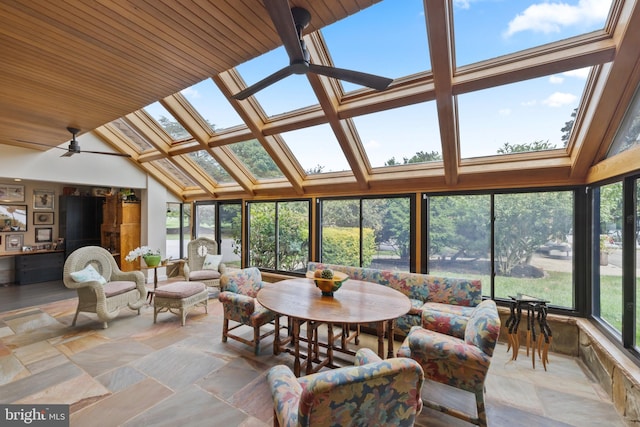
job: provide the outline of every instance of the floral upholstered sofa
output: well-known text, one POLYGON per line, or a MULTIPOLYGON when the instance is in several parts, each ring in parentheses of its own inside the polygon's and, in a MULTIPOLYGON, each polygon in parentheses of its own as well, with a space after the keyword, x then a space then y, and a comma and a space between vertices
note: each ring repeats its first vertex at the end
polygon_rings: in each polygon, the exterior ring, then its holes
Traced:
POLYGON ((438 330, 438 324, 442 321, 448 324, 455 322, 460 318, 467 318, 471 316, 474 307, 478 306, 482 300, 482 294, 481 281, 463 278, 443 277, 406 272, 355 267, 315 262, 308 262, 307 272, 326 268, 347 274, 350 279, 366 281, 388 286, 403 293, 410 299, 412 307, 407 314, 397 319, 396 324, 396 331, 406 335, 413 326, 424 326, 422 319, 423 313, 429 319, 434 330, 438 330))

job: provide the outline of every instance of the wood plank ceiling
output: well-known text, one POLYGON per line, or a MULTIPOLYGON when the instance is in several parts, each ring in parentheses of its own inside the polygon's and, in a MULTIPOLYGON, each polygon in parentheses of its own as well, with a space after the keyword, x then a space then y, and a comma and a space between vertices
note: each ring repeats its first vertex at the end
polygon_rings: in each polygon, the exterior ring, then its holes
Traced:
MULTIPOLYGON (((133 161, 185 200, 246 197, 297 197, 305 195, 377 193, 430 190, 438 191, 576 184, 584 183, 591 167, 602 160, 639 81, 640 8, 635 0, 615 0, 606 29, 457 69, 453 65, 452 4, 451 0, 424 0, 424 7, 432 70, 396 79, 384 93, 363 89, 345 95, 335 80, 311 74, 307 75, 318 101, 316 107, 268 118, 254 97, 239 102, 230 97, 246 86, 234 67, 282 45, 262 1, 256 0, 175 1, 171 0, 91 1, 6 0, 0 3, 0 143, 46 150, 20 141, 26 140, 56 146, 69 140, 68 126, 91 130, 119 151, 130 154, 133 161), (589 66, 595 66, 567 149, 460 160, 455 95, 589 66), (375 168, 370 166, 350 119, 360 115, 432 100, 437 104, 443 162, 375 168), (322 123, 330 124, 352 171, 307 175, 278 134, 322 123), (214 133, 179 92, 210 77, 246 124, 231 131, 214 133), (259 180, 243 167, 226 145, 257 138, 283 173, 282 179, 259 180), (159 100, 194 138, 176 144, 141 108, 159 100), (233 185, 218 183, 188 158, 189 151, 205 150, 236 180, 233 185), (149 146, 142 150, 138 138, 149 146)), ((313 17, 305 38, 313 63, 331 65, 324 39, 318 30, 372 5, 377 0, 292 0, 290 5, 308 8, 313 17)))

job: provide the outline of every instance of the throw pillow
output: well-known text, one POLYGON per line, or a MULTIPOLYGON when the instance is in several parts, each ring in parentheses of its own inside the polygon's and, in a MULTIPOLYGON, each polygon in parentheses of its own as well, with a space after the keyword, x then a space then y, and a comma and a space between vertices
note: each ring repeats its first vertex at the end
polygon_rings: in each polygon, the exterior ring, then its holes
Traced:
POLYGON ((220 264, 222 259, 222 255, 217 255, 207 254, 204 260, 203 265, 203 270, 218 270, 220 264))
POLYGON ((71 277, 75 282, 82 283, 90 281, 97 281, 103 285, 107 282, 100 274, 92 265, 88 265, 82 270, 70 273, 71 277))

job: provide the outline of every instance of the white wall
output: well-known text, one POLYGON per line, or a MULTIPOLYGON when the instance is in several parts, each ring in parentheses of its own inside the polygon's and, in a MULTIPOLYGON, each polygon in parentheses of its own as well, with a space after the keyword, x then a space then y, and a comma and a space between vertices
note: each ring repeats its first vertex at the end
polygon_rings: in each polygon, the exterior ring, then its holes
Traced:
MULTIPOLYGON (((25 245, 33 245, 35 238, 33 220, 32 198, 34 189, 46 189, 55 191, 56 200, 54 208, 55 220, 53 234, 54 242, 58 235, 58 214, 57 197, 61 194, 65 186, 90 188, 95 187, 133 188, 142 201, 141 244, 160 249, 164 256, 166 244, 166 203, 180 201, 159 182, 150 177, 128 159, 122 157, 84 153, 76 154, 70 157, 61 157, 63 150, 52 149, 45 152, 0 144, 0 183, 25 185, 25 202, 15 203, 28 205, 28 231, 23 233, 25 245), (22 179, 22 182, 14 182, 16 178, 22 179)), ((87 134, 77 138, 82 150, 114 152, 112 148, 93 135, 87 134)), ((8 278, 8 268, 12 267, 13 257, 0 257, 0 283, 6 283, 8 278)), ((1 233, 0 256, 4 253, 5 246, 4 235, 13 233, 1 233)), ((68 143, 64 143, 59 146, 66 149, 68 143)))

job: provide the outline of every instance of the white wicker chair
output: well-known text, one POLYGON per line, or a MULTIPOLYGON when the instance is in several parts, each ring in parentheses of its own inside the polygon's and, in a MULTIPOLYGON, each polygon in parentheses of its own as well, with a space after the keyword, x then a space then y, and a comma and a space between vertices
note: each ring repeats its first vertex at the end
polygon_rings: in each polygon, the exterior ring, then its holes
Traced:
POLYGON ((111 253, 102 247, 94 246, 88 246, 77 249, 67 259, 64 266, 63 281, 66 287, 77 290, 79 300, 77 309, 71 326, 76 324, 79 311, 95 313, 102 322, 104 329, 108 327, 107 322, 117 316, 121 308, 127 307, 140 313, 140 308, 145 304, 147 293, 144 274, 140 271, 124 272, 120 270, 111 253), (97 272, 107 281, 103 285, 97 280, 78 282, 70 274, 81 271, 91 264, 97 272))
POLYGON ((205 237, 200 237, 190 241, 187 246, 187 254, 188 258, 183 268, 184 272, 185 280, 190 281, 196 281, 203 282, 208 287, 220 287, 220 277, 225 273, 226 269, 225 264, 221 262, 217 270, 203 270, 204 261, 207 254, 218 255, 218 246, 216 241, 205 237))

